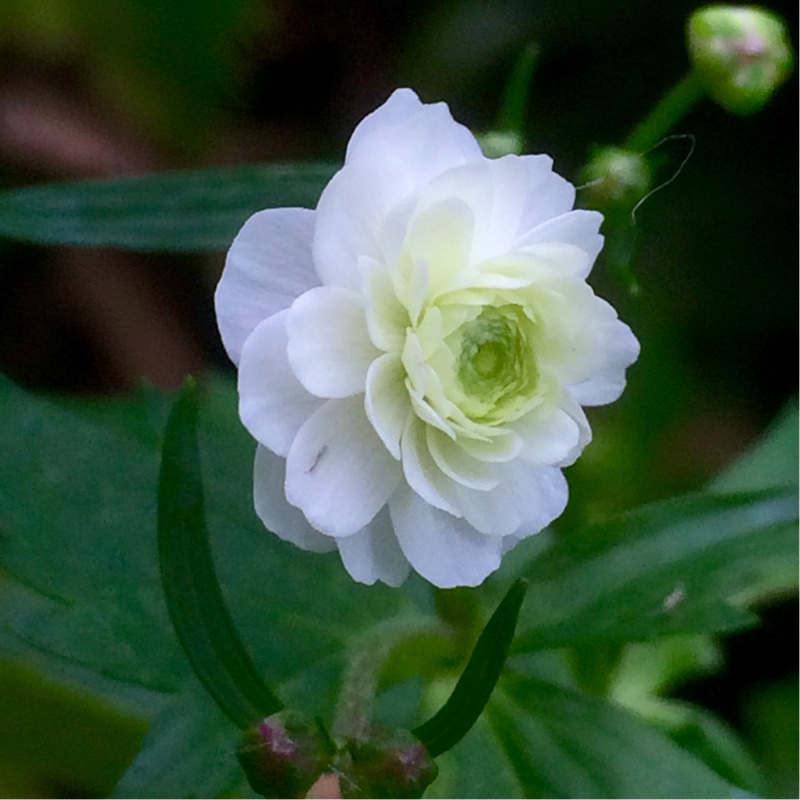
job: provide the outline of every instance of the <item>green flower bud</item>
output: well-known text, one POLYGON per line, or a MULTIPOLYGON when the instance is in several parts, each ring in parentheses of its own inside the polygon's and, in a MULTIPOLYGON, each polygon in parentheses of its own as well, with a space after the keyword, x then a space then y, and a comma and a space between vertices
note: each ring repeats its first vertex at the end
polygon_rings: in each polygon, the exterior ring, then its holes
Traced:
POLYGON ((476 137, 483 153, 488 158, 498 158, 509 154, 518 155, 522 153, 523 143, 520 135, 513 131, 509 130, 496 130, 487 132, 476 137))
POLYGON ((237 757, 254 791, 267 798, 290 797, 303 797, 328 767, 332 759, 329 743, 316 724, 308 722, 297 714, 284 712, 265 719, 255 728, 246 731, 237 752, 237 757))
POLYGON ((631 151, 613 147, 606 147, 596 151, 580 176, 584 194, 583 204, 612 217, 616 211, 625 216, 629 215, 634 206, 645 196, 650 189, 652 176, 650 168, 644 155, 631 151))
POLYGON ((696 74, 703 84, 710 97, 731 113, 746 115, 758 111, 790 73, 793 65, 793 56, 783 21, 775 15, 757 7, 709 6, 694 12, 689 19, 687 29, 689 54, 696 74))

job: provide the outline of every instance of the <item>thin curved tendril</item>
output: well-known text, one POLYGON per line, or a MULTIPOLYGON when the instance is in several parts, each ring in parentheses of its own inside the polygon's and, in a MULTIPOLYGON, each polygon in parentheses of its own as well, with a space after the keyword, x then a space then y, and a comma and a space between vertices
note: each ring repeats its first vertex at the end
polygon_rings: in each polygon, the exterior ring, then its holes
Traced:
POLYGON ((631 218, 632 224, 636 225, 636 212, 644 202, 657 192, 669 185, 676 180, 693 154, 696 146, 696 138, 694 134, 670 134, 662 139, 655 145, 644 153, 643 156, 653 151, 669 140, 674 139, 687 139, 690 143, 690 147, 688 152, 672 176, 667 180, 651 190, 637 202, 631 212, 631 218))

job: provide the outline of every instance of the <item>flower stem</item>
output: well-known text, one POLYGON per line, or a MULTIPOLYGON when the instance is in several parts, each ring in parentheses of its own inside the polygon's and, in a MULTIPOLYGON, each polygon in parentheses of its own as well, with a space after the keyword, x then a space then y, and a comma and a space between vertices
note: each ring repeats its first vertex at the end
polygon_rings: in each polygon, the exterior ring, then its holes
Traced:
POLYGON ((390 653, 399 645, 411 638, 425 636, 446 636, 452 633, 450 628, 435 618, 422 616, 389 620, 377 626, 362 637, 353 648, 342 678, 342 687, 331 732, 337 739, 350 739, 362 744, 368 737, 372 719, 372 707, 381 672, 390 653))
POLYGON ((625 144, 626 149, 643 154, 659 143, 670 131, 705 94, 704 86, 694 71, 690 71, 663 97, 651 112, 630 135, 625 144))

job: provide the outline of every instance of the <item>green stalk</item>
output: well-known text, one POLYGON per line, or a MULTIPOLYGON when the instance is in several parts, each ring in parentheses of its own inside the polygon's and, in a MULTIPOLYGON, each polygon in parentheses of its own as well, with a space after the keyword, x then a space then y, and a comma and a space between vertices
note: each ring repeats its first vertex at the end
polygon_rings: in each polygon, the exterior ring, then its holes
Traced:
POLYGON ((372 706, 378 687, 379 679, 387 659, 394 649, 408 639, 420 636, 448 636, 451 630, 437 619, 429 617, 391 619, 377 626, 362 637, 352 649, 342 679, 342 687, 333 722, 332 731, 334 738, 342 740, 347 738, 361 744, 367 740, 372 722, 372 706))
POLYGON ((644 153, 656 146, 706 93, 702 83, 694 71, 691 71, 664 96, 650 113, 631 134, 624 145, 625 149, 635 152, 644 153))

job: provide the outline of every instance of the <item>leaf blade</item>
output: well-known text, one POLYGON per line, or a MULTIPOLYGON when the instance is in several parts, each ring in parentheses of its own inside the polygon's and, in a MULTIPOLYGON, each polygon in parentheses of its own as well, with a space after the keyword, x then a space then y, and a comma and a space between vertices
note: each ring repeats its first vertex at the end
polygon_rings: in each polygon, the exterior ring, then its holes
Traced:
POLYGON ((607 701, 591 697, 521 673, 504 675, 500 693, 493 697, 488 709, 488 721, 512 762, 527 797, 731 797, 732 787, 699 760, 676 745, 668 736, 607 701))
POLYGON ((245 728, 281 709, 283 705, 262 680, 240 640, 225 604, 215 571, 206 528, 203 490, 197 435, 197 400, 195 383, 189 380, 176 400, 168 420, 163 445, 158 497, 158 546, 162 582, 171 619, 183 648, 196 674, 226 714, 241 727, 245 728))
POLYGON ((236 788, 245 780, 234 753, 240 733, 195 680, 190 683, 181 692, 166 698, 143 741, 141 750, 117 783, 112 796, 119 798, 149 798, 237 796, 236 788))
POLYGON ((601 641, 641 641, 682 632, 701 633, 734 630, 756 622, 755 614, 728 603, 728 599, 758 583, 761 575, 796 563, 797 500, 795 490, 775 489, 761 492, 726 495, 694 495, 648 505, 550 544, 524 572, 532 587, 514 650, 520 652, 601 641))
POLYGON ((321 191, 337 169, 335 165, 317 162, 212 169, 158 174, 70 184, 56 184, 24 188, 0 193, 0 237, 38 243, 112 247, 150 251, 201 252, 226 250, 239 229, 250 215, 263 208, 294 206, 314 208, 321 191))
POLYGON ((514 634, 521 606, 527 590, 527 582, 518 579, 508 591, 483 630, 453 691, 444 705, 431 719, 414 729, 413 734, 425 744, 431 756, 435 757, 452 748, 470 729, 483 711, 501 674, 514 634))

